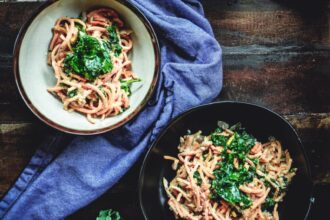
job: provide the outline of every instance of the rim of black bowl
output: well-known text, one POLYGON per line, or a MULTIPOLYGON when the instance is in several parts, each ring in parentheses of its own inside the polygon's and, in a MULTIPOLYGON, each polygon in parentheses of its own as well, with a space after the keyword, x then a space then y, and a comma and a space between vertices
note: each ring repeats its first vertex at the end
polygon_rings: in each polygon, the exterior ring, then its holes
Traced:
POLYGON ((25 103, 35 116, 45 123, 49 126, 66 133, 80 135, 92 135, 104 133, 119 127, 125 124, 136 116, 146 105, 152 96, 155 90, 158 81, 160 69, 160 49, 158 39, 153 27, 149 21, 141 11, 135 6, 127 0, 115 0, 125 6, 133 12, 139 18, 146 28, 151 38, 155 55, 155 61, 154 76, 147 94, 139 106, 131 113, 126 117, 117 123, 113 125, 106 127, 98 129, 92 130, 79 130, 68 128, 59 124, 48 118, 44 115, 34 106, 24 90, 21 80, 19 70, 19 57, 21 45, 27 30, 36 17, 45 9, 60 0, 49 0, 44 3, 38 8, 35 10, 28 20, 24 23, 19 32, 15 42, 13 53, 13 66, 15 81, 19 92, 22 98, 25 103))
MULTIPOLYGON (((215 105, 222 104, 240 104, 247 105, 259 108, 269 112, 275 115, 290 127, 294 133, 298 141, 302 151, 305 160, 308 178, 312 184, 311 176, 311 172, 310 163, 306 153, 305 149, 299 136, 296 131, 290 123, 283 117, 277 113, 265 107, 256 104, 244 102, 236 101, 218 101, 216 102, 212 102, 207 104, 203 104, 189 109, 181 113, 170 121, 167 126, 166 126, 152 143, 145 156, 143 160, 139 175, 138 188, 139 204, 144 218, 148 220, 148 217, 143 206, 142 197, 142 189, 144 185, 143 179, 145 171, 145 167, 147 162, 149 158, 150 153, 155 146, 156 146, 159 141, 165 134, 170 127, 171 127, 179 120, 183 117, 192 112, 197 111, 200 109, 215 105)), ((308 206, 304 219, 306 220, 308 217, 312 206, 313 190, 313 186, 311 183, 311 191, 310 198, 308 206)))

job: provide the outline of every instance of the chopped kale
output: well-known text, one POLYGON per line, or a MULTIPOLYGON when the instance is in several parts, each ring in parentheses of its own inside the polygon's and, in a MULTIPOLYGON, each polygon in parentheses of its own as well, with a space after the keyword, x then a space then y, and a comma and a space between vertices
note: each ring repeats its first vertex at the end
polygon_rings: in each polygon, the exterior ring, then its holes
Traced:
POLYGON ((86 31, 81 24, 81 23, 74 22, 76 23, 74 24, 75 26, 78 30, 78 31, 82 31, 82 32, 86 33, 86 31))
POLYGON ((95 80, 98 76, 106 73, 111 71, 113 67, 112 64, 108 49, 104 45, 103 43, 94 37, 88 35, 80 30, 77 42, 73 46, 73 52, 67 55, 64 61, 64 70, 67 74, 72 72, 78 74, 91 81, 95 80))
POLYGON ((212 182, 211 186, 212 192, 212 198, 220 198, 225 200, 233 205, 239 206, 243 209, 250 207, 252 203, 248 196, 244 193, 239 190, 239 186, 245 183, 251 182, 255 173, 255 168, 252 167, 246 168, 243 165, 246 159, 246 155, 249 150, 253 147, 256 141, 254 137, 248 134, 244 131, 240 132, 235 131, 232 137, 226 137, 218 134, 222 132, 222 128, 217 128, 214 133, 211 134, 211 139, 214 145, 219 146, 223 146, 224 150, 222 154, 222 161, 219 163, 220 167, 213 172, 215 178, 212 182), (238 168, 235 168, 233 164, 235 159, 239 162, 238 168))
POLYGON ((193 175, 193 177, 197 180, 197 184, 200 185, 201 185, 202 181, 202 180, 198 171, 195 171, 193 175))
POLYGON ((87 19, 86 14, 87 13, 81 12, 78 17, 78 19, 83 20, 81 21, 86 22, 87 19))
POLYGON ((296 173, 297 172, 297 168, 292 168, 288 171, 291 173, 296 173))
POLYGON ((211 134, 211 139, 214 145, 219 146, 225 146, 227 141, 228 141, 228 137, 226 137, 218 134, 222 132, 222 129, 221 128, 217 128, 214 133, 211 134))
POLYGON ((111 209, 107 210, 102 210, 99 212, 99 216, 95 219, 98 220, 122 220, 122 219, 119 212, 115 211, 114 211, 111 209))
POLYGON ((255 165, 259 164, 259 159, 257 158, 249 158, 249 160, 251 160, 255 165))
POLYGON ((275 204, 275 202, 272 198, 268 197, 267 197, 265 201, 262 205, 262 210, 270 210, 275 204))
POLYGON ((122 50, 122 48, 120 44, 119 38, 116 30, 116 26, 109 26, 107 29, 109 36, 109 41, 105 42, 107 43, 107 47, 113 52, 116 57, 117 57, 121 54, 122 50))
POLYGON ((237 123, 231 126, 229 129, 233 131, 238 131, 242 129, 242 126, 240 122, 238 123, 237 123))
POLYGON ((218 124, 218 127, 224 130, 229 128, 229 127, 228 123, 222 121, 218 121, 217 126, 218 124))
POLYGON ((132 79, 130 80, 120 80, 121 85, 121 89, 123 89, 128 95, 129 97, 131 94, 131 85, 136 82, 140 82, 142 80, 138 79, 132 79))
POLYGON ((77 89, 73 90, 67 93, 67 95, 70 99, 71 98, 77 95, 77 89))

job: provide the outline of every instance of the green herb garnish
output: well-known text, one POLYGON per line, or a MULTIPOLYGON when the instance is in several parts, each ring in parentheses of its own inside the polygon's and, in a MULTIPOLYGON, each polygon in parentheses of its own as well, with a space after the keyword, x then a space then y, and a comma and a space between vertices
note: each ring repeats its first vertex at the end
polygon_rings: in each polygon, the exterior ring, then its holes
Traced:
MULTIPOLYGON (((233 205, 239 206, 240 208, 245 209, 251 206, 252 202, 247 195, 239 190, 239 186, 252 181, 255 174, 255 168, 252 167, 246 168, 243 165, 246 160, 246 155, 254 145, 256 141, 254 137, 248 134, 244 131, 235 131, 233 135, 229 137, 227 137, 218 134, 222 132, 222 128, 217 128, 214 133, 211 134, 211 139, 214 145, 224 147, 224 150, 222 152, 222 161, 219 163, 220 167, 213 172, 215 178, 212 182, 211 186, 213 199, 220 198, 225 200, 233 205), (238 168, 233 166, 235 158, 239 164, 238 168)), ((236 130, 239 126, 233 128, 236 130)))
POLYGON ((262 205, 262 210, 265 211, 263 210, 268 210, 272 209, 272 208, 275 204, 275 202, 272 198, 268 197, 267 197, 265 201, 262 205))
POLYGON ((96 79, 100 75, 110 72, 113 68, 111 60, 108 49, 104 45, 101 40, 98 40, 97 38, 90 36, 80 30, 77 42, 73 46, 73 52, 67 55, 64 61, 64 71, 68 74, 73 72, 82 76, 88 80, 92 81, 96 79))
POLYGON ((218 134, 222 132, 222 129, 221 128, 217 128, 214 133, 211 134, 211 139, 214 145, 219 146, 225 146, 227 141, 228 141, 229 138, 218 134))
POLYGON ((67 95, 70 99, 71 98, 77 95, 77 89, 73 90, 67 93, 67 95))
POLYGON ((129 80, 120 80, 121 85, 121 89, 123 89, 128 95, 129 97, 131 94, 131 85, 136 82, 140 82, 142 80, 138 79, 131 79, 129 80))
POLYGON ((193 177, 197 180, 197 184, 200 185, 201 185, 202 181, 202 180, 198 171, 195 171, 193 175, 193 177))
POLYGON ((81 31, 85 33, 86 33, 86 31, 80 23, 75 23, 75 27, 79 30, 77 31, 81 31))
POLYGON ((108 48, 113 52, 116 57, 117 57, 121 54, 122 50, 116 28, 116 26, 112 25, 114 26, 109 26, 107 29, 109 36, 109 41, 107 43, 108 48))
POLYGON ((102 210, 99 212, 99 216, 95 219, 98 220, 122 220, 122 219, 119 212, 115 211, 114 211, 111 209, 107 210, 102 210))

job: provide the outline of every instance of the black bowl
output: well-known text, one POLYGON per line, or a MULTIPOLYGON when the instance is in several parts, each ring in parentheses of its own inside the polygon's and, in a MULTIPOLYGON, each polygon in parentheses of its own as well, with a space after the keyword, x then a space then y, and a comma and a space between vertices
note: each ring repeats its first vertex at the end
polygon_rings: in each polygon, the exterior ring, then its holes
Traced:
POLYGON ((288 193, 279 207, 279 211, 280 219, 291 219, 298 220, 307 218, 311 204, 312 192, 312 184, 309 163, 307 159, 301 142, 292 126, 284 119, 279 115, 265 108, 256 105, 238 102, 219 102, 200 106, 189 110, 172 120, 152 145, 145 158, 141 169, 139 183, 139 193, 140 205, 145 219, 155 220, 167 219, 165 220, 175 219, 167 204, 168 199, 163 187, 162 181, 163 177, 169 180, 175 176, 175 171, 172 170, 170 162, 163 159, 163 155, 169 155, 176 156, 178 152, 177 148, 180 136, 187 134, 188 128, 193 133, 201 130, 204 134, 208 134, 216 129, 218 120, 224 121, 230 124, 241 122, 248 132, 252 134, 260 141, 266 141, 271 135, 280 140, 284 148, 288 149, 294 161, 293 166, 299 169, 289 188, 288 193))

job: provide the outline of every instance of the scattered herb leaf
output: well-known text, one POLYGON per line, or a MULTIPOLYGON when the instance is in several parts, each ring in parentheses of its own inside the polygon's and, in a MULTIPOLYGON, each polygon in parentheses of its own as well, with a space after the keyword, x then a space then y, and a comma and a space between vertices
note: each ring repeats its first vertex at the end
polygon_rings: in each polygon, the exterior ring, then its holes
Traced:
POLYGON ((268 197, 267 197, 265 201, 262 205, 262 210, 268 210, 272 208, 275 204, 275 202, 272 198, 268 197))
POLYGON ((112 25, 114 26, 109 26, 107 29, 109 36, 109 41, 107 41, 107 45, 110 51, 111 50, 113 52, 116 57, 117 57, 121 54, 122 50, 122 48, 120 44, 119 38, 116 30, 116 26, 112 25))
POLYGON ((218 121, 217 126, 218 124, 218 127, 224 130, 229 128, 229 124, 225 122, 221 121, 218 121))
POLYGON ((202 181, 202 180, 198 171, 195 171, 193 175, 193 177, 197 180, 197 184, 200 185, 201 185, 202 181))
POLYGON ((122 220, 122 219, 119 212, 115 211, 114 211, 111 209, 107 210, 102 210, 99 212, 99 216, 95 219, 98 220, 122 220))
POLYGON ((70 99, 71 98, 77 95, 77 89, 73 90, 67 93, 67 95, 70 99))
POLYGON ((131 85, 136 82, 140 82, 142 80, 138 79, 132 79, 130 80, 120 80, 121 85, 121 89, 123 89, 128 95, 129 97, 131 94, 131 85))

